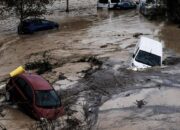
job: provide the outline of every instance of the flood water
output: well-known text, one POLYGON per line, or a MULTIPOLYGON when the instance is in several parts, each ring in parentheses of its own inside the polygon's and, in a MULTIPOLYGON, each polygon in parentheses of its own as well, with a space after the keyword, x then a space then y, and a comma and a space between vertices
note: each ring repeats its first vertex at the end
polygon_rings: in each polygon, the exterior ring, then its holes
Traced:
MULTIPOLYGON (((89 68, 90 64, 79 63, 83 57, 94 56, 103 61, 102 69, 94 73, 87 78, 81 80, 74 86, 78 86, 78 88, 67 88, 68 94, 73 98, 81 97, 80 99, 86 100, 90 105, 95 106, 96 103, 94 116, 90 114, 90 119, 95 121, 91 125, 95 125, 95 129, 111 129, 109 128, 119 129, 118 121, 114 124, 113 123, 113 116, 116 115, 116 112, 109 110, 108 113, 102 114, 101 113, 98 119, 98 109, 97 104, 102 105, 107 100, 113 100, 111 99, 115 94, 118 100, 120 98, 117 95, 124 91, 128 91, 132 89, 140 89, 146 87, 155 87, 155 90, 143 90, 139 92, 147 94, 141 94, 147 96, 149 91, 152 93, 157 93, 157 99, 162 97, 158 97, 159 91, 156 87, 160 84, 160 86, 167 87, 170 83, 174 87, 178 87, 179 82, 178 77, 179 75, 178 70, 179 66, 168 67, 164 69, 157 68, 144 72, 134 72, 127 70, 135 46, 139 38, 134 37, 134 34, 140 34, 160 41, 165 43, 165 58, 171 56, 177 56, 180 51, 179 39, 178 34, 180 33, 180 29, 173 25, 169 25, 162 21, 150 21, 139 14, 137 10, 123 11, 119 11, 97 10, 96 14, 88 16, 70 16, 66 15, 65 17, 59 16, 47 16, 48 18, 57 22, 60 24, 60 30, 52 30, 43 32, 39 32, 32 35, 17 36, 15 26, 17 22, 5 27, 5 26, 0 27, 1 32, 0 35, 0 78, 3 79, 5 75, 18 66, 30 62, 47 59, 53 64, 53 71, 45 74, 44 77, 49 80, 56 80, 60 73, 62 73, 70 79, 76 80, 80 79, 79 73, 89 68), (107 127, 102 125, 97 127, 96 120, 100 124, 102 124, 108 120, 107 116, 109 116, 111 121, 107 127), (114 127, 109 127, 109 125, 117 125, 114 127), (76 95, 71 95, 71 92, 76 93, 76 95), (175 72, 171 70, 176 70, 176 74, 175 72)), ((29 119, 25 115, 21 115, 21 117, 18 117, 20 122, 22 120, 21 126, 16 128, 26 128, 22 121, 34 122, 33 119, 29 119)), ((125 115, 124 111, 119 110, 123 112, 118 115, 125 120, 124 125, 134 120, 129 119, 122 116, 125 115)), ((166 90, 163 94, 164 102, 166 93, 171 93, 177 90, 166 90)), ((136 101, 136 95, 133 90, 134 97, 132 102, 136 101)), ((10 115, 14 115, 15 110, 9 112, 10 115)), ((13 125, 7 129, 9 130, 13 130, 13 125)), ((174 101, 178 96, 171 97, 174 101)), ((130 127, 128 129, 133 129, 133 122, 130 127)), ((104 106, 103 105, 99 112, 102 113, 101 111, 104 106)), ((151 120, 154 120, 160 117, 156 117, 151 120)), ((134 115, 132 119, 137 119, 134 115)), ((133 114, 131 111, 126 113, 133 114)), ((7 125, 6 121, 2 122, 7 125)), ((117 106, 118 102, 114 102, 117 106)), ((108 107, 112 105, 110 102, 108 107)), ((84 119, 78 115, 77 117, 84 119)), ((159 125, 157 122, 153 122, 158 124, 153 126, 159 125)), ((122 107, 127 107, 126 104, 122 107)), ((137 124, 137 129, 140 129, 137 124)), ((128 101, 132 104, 131 100, 128 101)), ((180 112, 176 110, 178 114, 180 112)), ((164 120, 162 118, 162 124, 164 120)), ((140 122, 134 122, 138 124, 140 122)), ((174 105, 170 103, 171 106, 174 105)))
POLYGON ((179 38, 180 28, 179 29, 177 25, 175 25, 168 23, 170 24, 166 24, 161 30, 160 37, 162 38, 165 43, 167 48, 173 49, 175 51, 179 53, 180 51, 180 47, 179 43, 180 37, 179 38))

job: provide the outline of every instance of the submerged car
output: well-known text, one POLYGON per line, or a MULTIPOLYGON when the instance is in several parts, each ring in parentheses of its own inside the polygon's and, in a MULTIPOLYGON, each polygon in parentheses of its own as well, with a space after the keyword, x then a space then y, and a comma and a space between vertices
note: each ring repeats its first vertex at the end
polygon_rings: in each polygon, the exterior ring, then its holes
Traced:
POLYGON ((131 9, 136 8, 136 6, 135 2, 134 2, 131 0, 98 0, 97 7, 100 8, 116 9, 131 9))
POLYGON ((43 19, 33 18, 31 19, 27 19, 22 21, 18 26, 18 34, 31 34, 35 32, 40 31, 52 29, 56 29, 54 28, 58 29, 59 28, 59 24, 54 22, 43 19))
POLYGON ((145 3, 141 3, 139 9, 139 11, 142 15, 147 16, 152 16, 156 14, 156 10, 157 6, 156 4, 149 3, 151 4, 145 3))
POLYGON ((115 9, 132 9, 136 8, 136 3, 132 2, 134 1, 128 0, 120 0, 120 2, 115 5, 114 8, 115 9))
POLYGON ((97 8, 104 8, 113 9, 115 5, 120 1, 118 0, 98 0, 97 4, 97 8))
POLYGON ((9 101, 19 104, 17 105, 24 110, 27 114, 31 115, 37 119, 45 118, 49 120, 53 120, 63 115, 64 111, 61 101, 55 90, 53 88, 47 81, 40 76, 35 74, 28 73, 24 73, 12 78, 9 81, 6 86, 6 90, 8 94, 9 92, 9 101))
POLYGON ((159 42, 149 38, 145 37, 141 37, 140 41, 139 42, 136 46, 133 56, 131 66, 136 68, 144 69, 145 68, 157 66, 161 66, 162 64, 162 60, 163 50, 162 43, 159 42))

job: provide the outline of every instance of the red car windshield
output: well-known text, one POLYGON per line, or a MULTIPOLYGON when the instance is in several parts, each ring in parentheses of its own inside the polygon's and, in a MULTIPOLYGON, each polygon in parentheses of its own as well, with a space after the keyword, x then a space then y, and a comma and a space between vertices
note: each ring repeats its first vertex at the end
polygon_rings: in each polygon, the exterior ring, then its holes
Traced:
POLYGON ((46 108, 50 108, 59 107, 61 104, 60 100, 58 96, 55 92, 54 90, 38 90, 40 91, 35 91, 35 97, 36 105, 40 107, 46 108))

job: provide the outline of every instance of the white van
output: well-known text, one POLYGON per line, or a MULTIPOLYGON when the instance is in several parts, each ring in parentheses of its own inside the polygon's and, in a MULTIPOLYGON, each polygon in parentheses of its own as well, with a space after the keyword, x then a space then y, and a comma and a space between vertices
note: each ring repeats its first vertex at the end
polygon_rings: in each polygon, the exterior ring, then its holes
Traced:
POLYGON ((145 37, 141 37, 139 42, 136 46, 135 51, 133 55, 132 63, 131 63, 133 68, 143 68, 141 69, 155 66, 161 66, 162 64, 162 60, 163 50, 162 43, 159 42, 145 37))
POLYGON ((119 0, 98 0, 97 7, 100 8, 106 8, 110 9, 114 8, 115 5, 121 1, 119 0))

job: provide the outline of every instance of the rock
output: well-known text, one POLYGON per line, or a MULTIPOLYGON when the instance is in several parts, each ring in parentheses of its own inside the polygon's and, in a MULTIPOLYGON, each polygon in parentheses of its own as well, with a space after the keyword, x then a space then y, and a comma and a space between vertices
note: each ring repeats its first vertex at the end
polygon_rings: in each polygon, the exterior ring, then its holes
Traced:
POLYGON ((62 74, 59 75, 59 80, 64 80, 68 78, 62 74))
POLYGON ((103 45, 101 46, 99 47, 101 48, 105 48, 109 45, 103 45))

